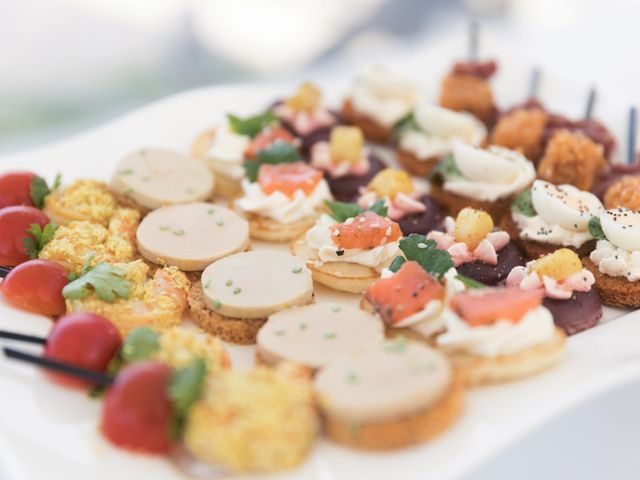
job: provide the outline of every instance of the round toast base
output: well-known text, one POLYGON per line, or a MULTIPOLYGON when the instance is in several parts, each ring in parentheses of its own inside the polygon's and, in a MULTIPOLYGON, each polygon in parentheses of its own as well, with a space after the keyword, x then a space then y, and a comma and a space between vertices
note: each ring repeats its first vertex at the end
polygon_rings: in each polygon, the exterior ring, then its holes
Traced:
POLYGON ((372 142, 379 143, 388 143, 390 140, 393 132, 392 128, 382 125, 370 117, 359 113, 354 108, 352 101, 348 98, 343 101, 341 113, 343 119, 348 123, 358 127, 362 130, 366 139, 372 142))
POLYGON ((628 281, 625 277, 616 277, 605 274, 601 272, 596 264, 587 257, 582 257, 583 266, 589 270, 595 276, 595 286, 598 291, 602 303, 608 306, 622 308, 640 308, 640 281, 632 282, 628 281))
POLYGON ((295 239, 306 233, 310 228, 314 226, 317 216, 307 218, 288 224, 281 223, 269 218, 251 214, 245 215, 249 219, 250 233, 251 238, 270 242, 285 243, 290 242, 295 239))
POLYGON ((493 202, 477 200, 461 196, 445 190, 439 185, 433 183, 431 186, 430 195, 441 207, 449 215, 455 218, 460 211, 465 207, 469 207, 486 211, 492 218, 495 224, 499 224, 503 216, 510 211, 510 206, 514 197, 510 196, 493 202))
POLYGON ((419 158, 409 151, 398 148, 396 151, 396 158, 399 164, 412 175, 424 177, 428 176, 439 162, 440 158, 438 157, 431 157, 424 159, 419 158))

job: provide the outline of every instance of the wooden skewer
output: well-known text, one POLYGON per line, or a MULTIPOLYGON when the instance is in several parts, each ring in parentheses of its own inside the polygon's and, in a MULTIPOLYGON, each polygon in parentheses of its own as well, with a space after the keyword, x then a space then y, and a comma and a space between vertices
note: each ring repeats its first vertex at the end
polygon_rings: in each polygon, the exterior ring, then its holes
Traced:
POLYGON ((25 352, 5 347, 4 346, 3 351, 6 357, 12 359, 30 363, 46 369, 55 371, 59 373, 87 381, 96 385, 107 387, 113 382, 113 378, 107 375, 89 370, 77 367, 54 360, 42 357, 25 352))
POLYGON ((627 149, 627 165, 634 165, 635 163, 636 142, 637 128, 637 114, 636 107, 631 107, 629 111, 628 124, 627 149))
POLYGON ((595 104, 597 97, 597 91, 595 87, 591 87, 588 94, 585 112, 584 118, 588 120, 592 117, 595 104))
POLYGON ((469 61, 475 61, 478 59, 479 43, 479 24, 475 19, 469 23, 469 61))
POLYGON ((4 330, 0 330, 0 338, 5 339, 20 341, 31 343, 42 344, 43 346, 48 340, 44 337, 35 336, 26 334, 16 333, 4 330))

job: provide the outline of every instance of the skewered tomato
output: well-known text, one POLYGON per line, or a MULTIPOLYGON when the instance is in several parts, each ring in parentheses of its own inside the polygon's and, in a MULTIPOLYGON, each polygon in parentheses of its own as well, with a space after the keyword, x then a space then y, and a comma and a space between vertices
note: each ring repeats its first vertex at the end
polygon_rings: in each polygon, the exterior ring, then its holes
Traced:
POLYGON ((18 171, 16 172, 10 172, 0 175, 0 208, 17 205, 21 205, 34 206, 33 201, 30 194, 31 182, 34 175, 32 172, 24 171, 18 171))
POLYGON ((37 224, 43 229, 49 222, 49 218, 41 211, 34 207, 28 206, 10 206, 0 210, 0 265, 7 266, 15 266, 30 259, 24 244, 24 238, 33 236, 27 232, 32 224, 37 224))
POLYGON ((66 312, 65 301, 62 295, 62 289, 68 282, 68 271, 57 263, 47 260, 37 259, 20 264, 10 271, 0 285, 0 293, 11 303, 21 308, 46 315, 61 315, 66 312))
MULTIPOLYGON (((100 373, 105 373, 110 362, 118 351, 122 343, 122 338, 116 327, 104 317, 89 313, 74 313, 60 318, 53 327, 48 337, 44 352, 45 357, 60 361, 75 366, 100 373)), ((92 385, 88 382, 52 372, 46 372, 57 383, 75 387, 87 387, 92 385)))
POLYGON ((159 454, 166 453, 171 446, 170 428, 172 419, 172 405, 168 395, 168 385, 172 372, 171 368, 164 363, 148 361, 134 363, 122 369, 107 392, 102 410, 102 430, 107 439, 116 445, 127 449, 159 454))

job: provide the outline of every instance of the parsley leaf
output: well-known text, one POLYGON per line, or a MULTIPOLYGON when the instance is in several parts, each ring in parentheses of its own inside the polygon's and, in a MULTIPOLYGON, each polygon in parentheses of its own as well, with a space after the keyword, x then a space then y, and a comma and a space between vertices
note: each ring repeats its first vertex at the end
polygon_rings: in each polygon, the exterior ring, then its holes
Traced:
POLYGON ((588 225, 589 232, 596 240, 608 240, 602 229, 601 223, 599 217, 593 217, 589 220, 588 225))
POLYGON ((399 270, 406 261, 405 257, 400 256, 396 256, 393 260, 389 266, 388 269, 395 273, 399 270))
POLYGON ((277 140, 266 148, 258 151, 256 159, 247 161, 244 164, 245 173, 248 179, 252 182, 256 181, 260 167, 264 164, 271 164, 292 163, 302 161, 297 148, 290 144, 281 140, 277 140))
POLYGON ((159 335, 156 331, 149 327, 139 327, 134 329, 128 334, 123 343, 120 353, 123 360, 128 363, 148 359, 160 348, 159 341, 159 335))
POLYGON ((34 259, 38 258, 39 253, 42 249, 53 237, 58 227, 54 222, 50 222, 42 229, 39 224, 31 224, 27 232, 30 236, 25 237, 23 240, 23 244, 30 258, 34 259))
POLYGON ((42 209, 44 205, 44 198, 59 187, 61 182, 61 175, 57 174, 51 189, 42 177, 35 175, 31 178, 30 185, 30 196, 33 203, 36 208, 42 209))
POLYGON ((265 127, 277 121, 276 117, 270 110, 264 113, 245 118, 238 117, 232 114, 228 114, 227 116, 231 130, 236 133, 241 135, 245 135, 253 138, 259 134, 265 127))
POLYGON ((429 177, 430 180, 436 183, 442 183, 446 177, 457 176, 461 177, 462 173, 457 166, 455 162, 454 156, 451 154, 444 157, 436 166, 431 173, 429 177))
POLYGON ((466 288, 471 289, 477 289, 488 288, 486 287, 488 286, 481 282, 475 280, 466 276, 459 274, 457 274, 455 278, 464 284, 466 288))
POLYGON ((419 263, 424 270, 442 280, 444 274, 451 268, 455 266, 450 254, 446 251, 437 249, 435 240, 427 240, 424 235, 416 234, 411 234, 400 240, 399 245, 406 259, 412 261, 419 263))
POLYGON ((206 375, 206 362, 201 358, 195 358, 190 364, 173 372, 168 388, 168 393, 173 405, 174 415, 172 429, 172 437, 178 438, 183 428, 185 417, 191 405, 198 399, 203 388, 206 375))
POLYGON ((394 124, 393 127, 392 139, 396 141, 402 137, 406 133, 413 130, 421 130, 415 118, 414 112, 410 112, 403 117, 394 124))
POLYGON ((99 299, 106 302, 111 303, 115 302, 117 298, 128 299, 131 291, 132 285, 125 277, 127 272, 120 267, 106 263, 98 263, 93 267, 86 270, 77 278, 65 286, 62 291, 64 298, 77 300, 85 298, 94 292, 99 299))
POLYGON ((534 207, 533 208, 531 189, 526 189, 517 195, 513 202, 511 206, 511 212, 519 213, 528 217, 532 217, 538 215, 534 207))
POLYGON ((387 207, 384 199, 378 199, 375 203, 365 210, 355 203, 348 203, 336 201, 325 200, 325 204, 330 210, 329 215, 340 223, 344 223, 347 219, 355 217, 367 211, 371 211, 382 217, 386 217, 388 208, 387 207))

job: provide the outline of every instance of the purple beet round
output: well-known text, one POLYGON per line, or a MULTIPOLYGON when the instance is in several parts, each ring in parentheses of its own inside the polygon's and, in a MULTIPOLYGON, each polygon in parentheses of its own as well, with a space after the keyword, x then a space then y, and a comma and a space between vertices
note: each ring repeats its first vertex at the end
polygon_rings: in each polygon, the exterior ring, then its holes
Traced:
POLYGON ((592 288, 589 292, 574 292, 571 298, 567 299, 557 299, 545 298, 543 304, 552 314, 556 325, 564 330, 567 335, 572 335, 595 326, 601 318, 603 313, 602 307, 599 295, 596 289, 592 288))
POLYGON ((512 269, 516 266, 524 266, 526 262, 520 250, 515 244, 510 242, 497 253, 497 263, 495 266, 479 261, 469 262, 456 267, 458 273, 490 286, 494 286, 504 281, 512 269))
POLYGON ((429 232, 439 227, 443 221, 444 215, 439 207, 432 198, 425 194, 418 199, 427 207, 426 211, 407 215, 397 221, 404 236, 407 236, 412 233, 421 234, 425 235, 429 232))
POLYGON ((360 187, 366 187, 376 174, 387 167, 377 156, 369 155, 370 168, 368 173, 362 176, 348 175, 334 178, 325 171, 325 178, 335 199, 342 202, 355 202, 359 194, 360 187))

